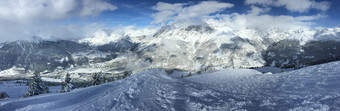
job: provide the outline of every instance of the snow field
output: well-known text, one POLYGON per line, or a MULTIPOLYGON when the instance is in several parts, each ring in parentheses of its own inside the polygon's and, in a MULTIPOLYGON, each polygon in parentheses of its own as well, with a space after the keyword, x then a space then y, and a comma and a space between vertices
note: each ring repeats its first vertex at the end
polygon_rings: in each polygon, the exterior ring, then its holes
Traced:
POLYGON ((172 111, 181 110, 235 110, 244 111, 249 110, 253 111, 278 110, 304 111, 313 110, 323 111, 332 110, 340 110, 340 82, 338 81, 340 77, 338 69, 340 69, 340 62, 333 62, 331 63, 309 67, 294 71, 274 74, 264 74, 256 70, 250 69, 225 69, 217 71, 209 71, 205 72, 181 79, 171 77, 166 73, 159 69, 150 69, 140 73, 131 76, 125 79, 110 83, 91 87, 73 90, 72 92, 61 94, 48 94, 20 99, 13 99, 0 102, 0 110, 12 111, 13 110, 32 110, 36 111, 43 110, 73 110, 77 111, 88 110, 132 110, 136 111, 143 110, 168 110, 172 111))

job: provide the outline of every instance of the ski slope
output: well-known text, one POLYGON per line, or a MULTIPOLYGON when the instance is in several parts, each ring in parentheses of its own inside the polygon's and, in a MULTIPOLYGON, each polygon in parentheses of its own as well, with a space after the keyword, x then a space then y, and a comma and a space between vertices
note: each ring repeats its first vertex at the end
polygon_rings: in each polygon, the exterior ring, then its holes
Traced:
POLYGON ((216 71, 209 71, 189 77, 181 79, 171 77, 161 70, 157 69, 150 69, 115 82, 91 87, 73 90, 72 92, 61 94, 48 94, 20 99, 13 99, 0 101, 0 111, 10 111, 14 110, 21 111, 69 110, 82 111, 86 110, 99 111, 113 110, 114 111, 131 110, 135 111, 142 110, 177 110, 181 111, 186 110, 241 110, 239 111, 254 110, 262 111, 269 110, 280 110, 303 111, 317 110, 321 111, 334 110, 340 110, 340 62, 333 62, 327 64, 312 66, 302 69, 289 72, 272 74, 263 74, 258 71, 250 69, 227 69, 216 71))

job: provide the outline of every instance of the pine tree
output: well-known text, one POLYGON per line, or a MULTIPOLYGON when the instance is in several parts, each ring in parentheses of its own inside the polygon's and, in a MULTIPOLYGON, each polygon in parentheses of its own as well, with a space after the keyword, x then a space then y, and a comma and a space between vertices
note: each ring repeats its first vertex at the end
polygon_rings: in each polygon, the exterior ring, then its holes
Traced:
POLYGON ((5 99, 9 98, 8 94, 5 92, 0 92, 0 99, 5 99))
POLYGON ((188 77, 192 76, 192 75, 191 71, 187 76, 188 77))
POLYGON ((124 78, 125 78, 131 75, 131 71, 124 71, 123 79, 124 78))
POLYGON ((106 76, 103 76, 103 83, 107 83, 109 81, 106 76))
POLYGON ((111 82, 115 81, 115 77, 114 76, 112 77, 107 78, 108 82, 111 82))
POLYGON ((72 83, 71 82, 70 74, 68 72, 65 77, 65 80, 62 84, 62 88, 60 92, 64 93, 65 92, 69 92, 74 89, 74 87, 72 83))
POLYGON ((43 82, 41 79, 41 77, 39 73, 37 72, 35 72, 34 75, 33 80, 30 82, 28 91, 26 92, 24 96, 26 97, 31 96, 33 96, 41 94, 49 93, 49 89, 48 88, 43 82))
POLYGON ((93 78, 92 83, 92 85, 98 85, 102 83, 102 78, 100 73, 95 73, 92 78, 93 78))

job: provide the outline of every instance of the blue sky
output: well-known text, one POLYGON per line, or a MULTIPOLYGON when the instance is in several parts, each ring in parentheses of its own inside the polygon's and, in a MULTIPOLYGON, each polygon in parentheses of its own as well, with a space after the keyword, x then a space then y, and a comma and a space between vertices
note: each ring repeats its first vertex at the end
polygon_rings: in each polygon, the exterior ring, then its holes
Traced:
MULTIPOLYGON (((192 4, 199 3, 199 0, 195 1, 189 0, 134 0, 108 0, 109 3, 114 5, 118 7, 118 10, 109 11, 105 11, 96 16, 85 18, 74 18, 66 20, 61 21, 61 23, 72 24, 81 24, 96 23, 103 24, 107 27, 114 27, 121 26, 134 25, 138 27, 142 27, 150 25, 155 25, 151 23, 153 21, 152 14, 158 12, 152 9, 158 2, 173 3, 187 3, 192 4)), ((306 16, 320 14, 324 15, 326 17, 315 20, 312 21, 317 24, 312 26, 333 27, 339 27, 340 25, 339 21, 340 17, 340 1, 338 0, 316 0, 316 2, 327 1, 331 3, 330 8, 326 11, 322 11, 314 9, 310 9, 309 11, 301 13, 287 10, 285 7, 270 7, 271 9, 267 14, 275 16, 279 15, 300 16, 306 16)), ((234 4, 234 7, 226 9, 218 13, 225 13, 229 14, 234 13, 247 13, 250 9, 250 5, 246 5, 244 0, 218 0, 222 2, 234 4)), ((262 5, 258 7, 263 7, 262 5)))
POLYGON ((52 38, 69 39, 78 39, 92 34, 96 31, 102 29, 107 29, 114 30, 118 28, 123 28, 129 26, 133 26, 139 28, 143 28, 153 26, 157 27, 171 23, 202 23, 208 19, 222 20, 223 23, 229 23, 235 27, 245 28, 249 26, 266 27, 268 24, 274 27, 320 27, 340 27, 340 9, 340 0, 210 0, 206 1, 200 0, 109 0, 0 0, 0 41, 29 39, 33 37, 40 37, 46 39, 52 38))

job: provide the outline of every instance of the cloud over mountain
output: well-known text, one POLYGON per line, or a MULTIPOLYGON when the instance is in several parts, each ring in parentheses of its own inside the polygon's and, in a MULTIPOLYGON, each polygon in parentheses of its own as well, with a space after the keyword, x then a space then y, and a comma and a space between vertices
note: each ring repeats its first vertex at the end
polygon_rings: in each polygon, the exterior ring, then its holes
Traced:
POLYGON ((187 5, 184 3, 179 3, 171 4, 162 2, 156 3, 158 4, 152 8, 157 11, 159 12, 153 14, 153 18, 155 19, 154 23, 160 23, 165 22, 169 20, 174 21, 184 21, 191 20, 200 19, 205 16, 219 12, 225 10, 225 9, 233 7, 234 5, 229 3, 225 3, 214 1, 204 1, 194 5, 187 5))
POLYGON ((284 7, 288 10, 294 12, 298 12, 303 13, 301 12, 306 12, 312 9, 324 11, 327 11, 330 7, 330 2, 324 1, 319 2, 312 0, 246 0, 245 3, 245 4, 252 5, 258 5, 269 6, 280 7, 284 7))
MULTIPOLYGON (((220 1, 202 1, 198 2, 186 1, 179 3, 175 1, 171 3, 161 2, 155 2, 147 6, 147 8, 140 10, 146 13, 141 20, 135 21, 134 26, 138 25, 138 21, 147 22, 151 24, 136 28, 136 30, 150 30, 146 27, 154 27, 151 32, 156 32, 155 30, 165 25, 177 24, 181 25, 204 24, 214 23, 230 27, 234 30, 239 30, 247 28, 256 28, 267 29, 271 27, 277 27, 283 29, 287 29, 299 27, 308 27, 316 23, 314 21, 332 16, 325 13, 330 7, 331 3, 328 1, 302 0, 246 0, 244 1, 233 2, 229 3, 220 1), (282 13, 272 13, 275 11, 274 7, 282 8, 286 8, 288 13, 293 12, 300 12, 294 15, 282 13), (244 11, 236 11, 241 7, 244 11), (309 11, 314 13, 308 13, 309 11)), ((81 39, 92 35, 99 30, 110 30, 108 35, 111 35, 111 32, 129 32, 136 32, 135 30, 131 31, 121 31, 129 28, 123 27, 132 27, 127 25, 114 25, 115 20, 123 21, 127 19, 120 19, 120 17, 125 17, 134 18, 134 16, 124 15, 129 13, 128 9, 120 6, 118 1, 116 4, 107 0, 6 0, 0 1, 0 42, 16 40, 30 40, 31 38, 48 39, 66 39, 70 40, 81 39), (112 12, 122 11, 115 15, 112 12), (80 23, 83 19, 85 22, 80 23)))
MULTIPOLYGON (((234 4, 214 1, 208 1, 200 2, 196 4, 188 3, 175 3, 173 4, 161 2, 152 7, 156 12, 152 14, 153 19, 154 19, 153 23, 172 24, 183 24, 181 25, 190 24, 204 24, 214 22, 214 24, 220 24, 226 26, 231 26, 235 30, 239 30, 249 28, 259 28, 265 30, 265 29, 274 28, 286 29, 295 28, 308 27, 314 24, 313 20, 327 17, 327 15, 320 14, 295 16, 289 15, 271 15, 267 12, 271 11, 271 7, 267 7, 270 5, 277 6, 285 4, 290 10, 295 11, 294 6, 290 6, 295 3, 292 3, 285 1, 263 0, 246 0, 245 3, 249 5, 250 9, 245 13, 218 13, 224 11, 228 8, 233 8, 234 4), (258 6, 256 5, 266 5, 266 7, 258 6)), ((320 5, 320 10, 326 10, 329 4, 328 2, 322 2, 308 1, 308 0, 304 2, 311 4, 310 7, 306 7, 298 11, 305 11, 311 9, 315 6, 320 5)), ((299 0, 296 2, 302 2, 299 0)))
MULTIPOLYGON (((48 29, 52 28, 57 28, 60 26, 56 26, 52 23, 60 20, 69 19, 75 17, 81 17, 94 16, 99 14, 100 12, 108 10, 116 10, 117 7, 102 0, 95 0, 97 1, 91 0, 2 0, 0 3, 0 31, 1 41, 5 40, 22 39, 28 39, 31 35, 37 33, 44 32, 46 28, 48 29)), ((64 27, 61 29, 56 30, 63 30, 68 28, 64 27)))

